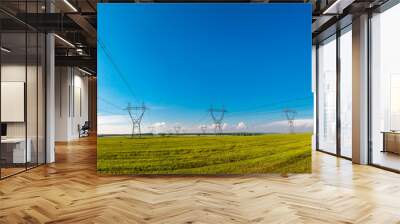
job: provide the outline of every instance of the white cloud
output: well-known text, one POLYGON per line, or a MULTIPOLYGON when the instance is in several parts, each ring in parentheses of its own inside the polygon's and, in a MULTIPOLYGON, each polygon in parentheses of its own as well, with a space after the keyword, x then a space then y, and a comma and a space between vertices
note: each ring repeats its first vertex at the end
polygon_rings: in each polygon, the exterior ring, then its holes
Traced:
POLYGON ((98 118, 98 134, 130 134, 132 126, 131 125, 131 121, 128 115, 99 115, 98 118))
POLYGON ((222 126, 222 130, 225 130, 229 128, 229 125, 227 123, 223 123, 222 126))
MULTIPOLYGON (((157 133, 164 132, 165 132, 167 126, 166 122, 156 122, 152 124, 149 126, 154 128, 154 130, 153 131, 157 133)), ((150 131, 152 130, 147 130, 150 131)))
MULTIPOLYGON (((121 115, 98 115, 98 134, 130 134, 132 130, 132 124, 129 116, 121 115)), ((286 133, 290 131, 288 123, 286 120, 281 120, 268 123, 263 123, 254 125, 241 121, 234 125, 230 125, 227 123, 223 123, 222 128, 224 132, 236 132, 240 130, 246 130, 249 132, 259 132, 268 133, 272 132, 279 133, 286 133)), ((169 133, 167 132, 175 133, 174 128, 175 124, 168 124, 165 120, 152 123, 142 123, 142 133, 150 132, 152 126, 155 133, 169 133)), ((295 132, 313 132, 313 119, 300 119, 294 121, 295 128, 295 132)), ((201 133, 201 125, 196 125, 184 124, 180 124, 182 133, 201 133)), ((207 126, 207 133, 214 133, 215 128, 215 124, 202 124, 207 126)))
MULTIPOLYGON (((99 115, 98 118, 98 134, 131 134, 132 130, 132 122, 129 116, 127 115, 99 115)), ((168 128, 166 122, 162 121, 161 122, 157 122, 150 124, 146 124, 144 121, 141 126, 142 133, 150 132, 152 126, 154 132, 166 132, 168 128)))
POLYGON ((166 126, 166 122, 157 122, 151 125, 155 128, 162 128, 166 126))
MULTIPOLYGON (((230 127, 227 123, 223 123, 221 126, 222 130, 226 130, 230 129, 230 127)), ((215 124, 212 124, 208 126, 210 130, 211 129, 214 130, 216 126, 215 124)))
POLYGON ((247 129, 247 128, 246 124, 242 121, 238 123, 236 127, 236 129, 241 130, 247 129))
MULTIPOLYGON (((282 121, 277 121, 260 125, 256 127, 257 131, 264 132, 270 132, 285 133, 290 132, 290 130, 289 125, 287 120, 280 120, 282 121)), ((294 121, 294 131, 297 132, 312 132, 313 130, 313 123, 314 125, 313 119, 300 119, 294 121)))

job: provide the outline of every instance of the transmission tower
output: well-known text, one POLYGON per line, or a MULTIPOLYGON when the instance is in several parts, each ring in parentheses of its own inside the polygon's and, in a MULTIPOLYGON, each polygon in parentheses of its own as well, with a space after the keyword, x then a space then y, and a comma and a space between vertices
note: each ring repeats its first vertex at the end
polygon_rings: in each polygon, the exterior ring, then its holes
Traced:
POLYGON ((174 126, 175 133, 178 134, 179 134, 181 130, 181 126, 174 126))
POLYGON ((285 115, 288 122, 289 127, 290 131, 290 133, 294 133, 295 132, 294 129, 294 123, 295 117, 297 113, 297 111, 289 109, 287 109, 283 111, 285 115))
POLYGON ((129 104, 128 102, 128 106, 124 109, 128 111, 128 112, 132 122, 132 132, 131 136, 132 138, 135 134, 135 127, 136 129, 137 127, 139 136, 141 136, 141 122, 144 114, 147 109, 143 102, 141 106, 131 106, 130 102, 129 104))
POLYGON ((221 109, 217 109, 212 107, 208 110, 212 118, 214 123, 215 133, 216 134, 221 134, 222 132, 222 122, 224 118, 224 114, 228 111, 222 107, 221 109))
POLYGON ((200 128, 203 134, 205 134, 207 129, 207 126, 205 125, 201 125, 200 128))

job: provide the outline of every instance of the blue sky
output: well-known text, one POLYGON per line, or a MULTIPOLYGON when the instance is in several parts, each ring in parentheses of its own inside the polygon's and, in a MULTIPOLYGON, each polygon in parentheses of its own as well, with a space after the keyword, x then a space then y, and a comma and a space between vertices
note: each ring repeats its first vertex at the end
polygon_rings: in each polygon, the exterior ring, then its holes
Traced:
POLYGON ((98 4, 98 37, 104 47, 98 46, 98 76, 99 114, 105 126, 112 125, 113 119, 118 115, 123 121, 116 119, 116 123, 126 124, 126 112, 121 109, 129 102, 135 105, 145 103, 149 109, 145 114, 143 122, 147 126, 161 124, 165 126, 179 125, 191 130, 199 125, 212 123, 207 110, 210 106, 223 107, 228 111, 224 122, 233 129, 241 122, 250 130, 257 125, 286 119, 281 111, 286 108, 292 108, 298 111, 299 119, 312 119, 311 66, 311 5, 305 4, 181 4, 98 4), (114 62, 106 54, 106 50, 114 62))

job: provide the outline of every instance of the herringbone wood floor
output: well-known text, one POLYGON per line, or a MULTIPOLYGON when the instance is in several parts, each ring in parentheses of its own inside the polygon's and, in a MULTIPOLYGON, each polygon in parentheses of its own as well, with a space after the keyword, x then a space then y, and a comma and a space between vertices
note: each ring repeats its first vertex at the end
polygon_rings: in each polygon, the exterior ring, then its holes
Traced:
POLYGON ((89 138, 81 141, 57 145, 57 163, 40 167, 10 178, 0 181, 0 223, 179 223, 350 223, 400 223, 400 175, 381 170, 373 167, 353 165, 348 161, 320 153, 313 153, 313 174, 281 176, 277 175, 210 177, 142 177, 120 176, 97 176, 96 171, 96 150, 94 138, 89 138))

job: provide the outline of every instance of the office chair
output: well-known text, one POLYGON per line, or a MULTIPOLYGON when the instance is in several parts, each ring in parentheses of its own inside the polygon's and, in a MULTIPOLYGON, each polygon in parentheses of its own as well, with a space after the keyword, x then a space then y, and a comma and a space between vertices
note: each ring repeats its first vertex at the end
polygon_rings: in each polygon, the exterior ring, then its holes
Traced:
POLYGON ((90 125, 89 121, 85 121, 85 122, 82 126, 81 128, 79 124, 78 126, 79 132, 79 138, 82 137, 87 137, 89 135, 90 125))

